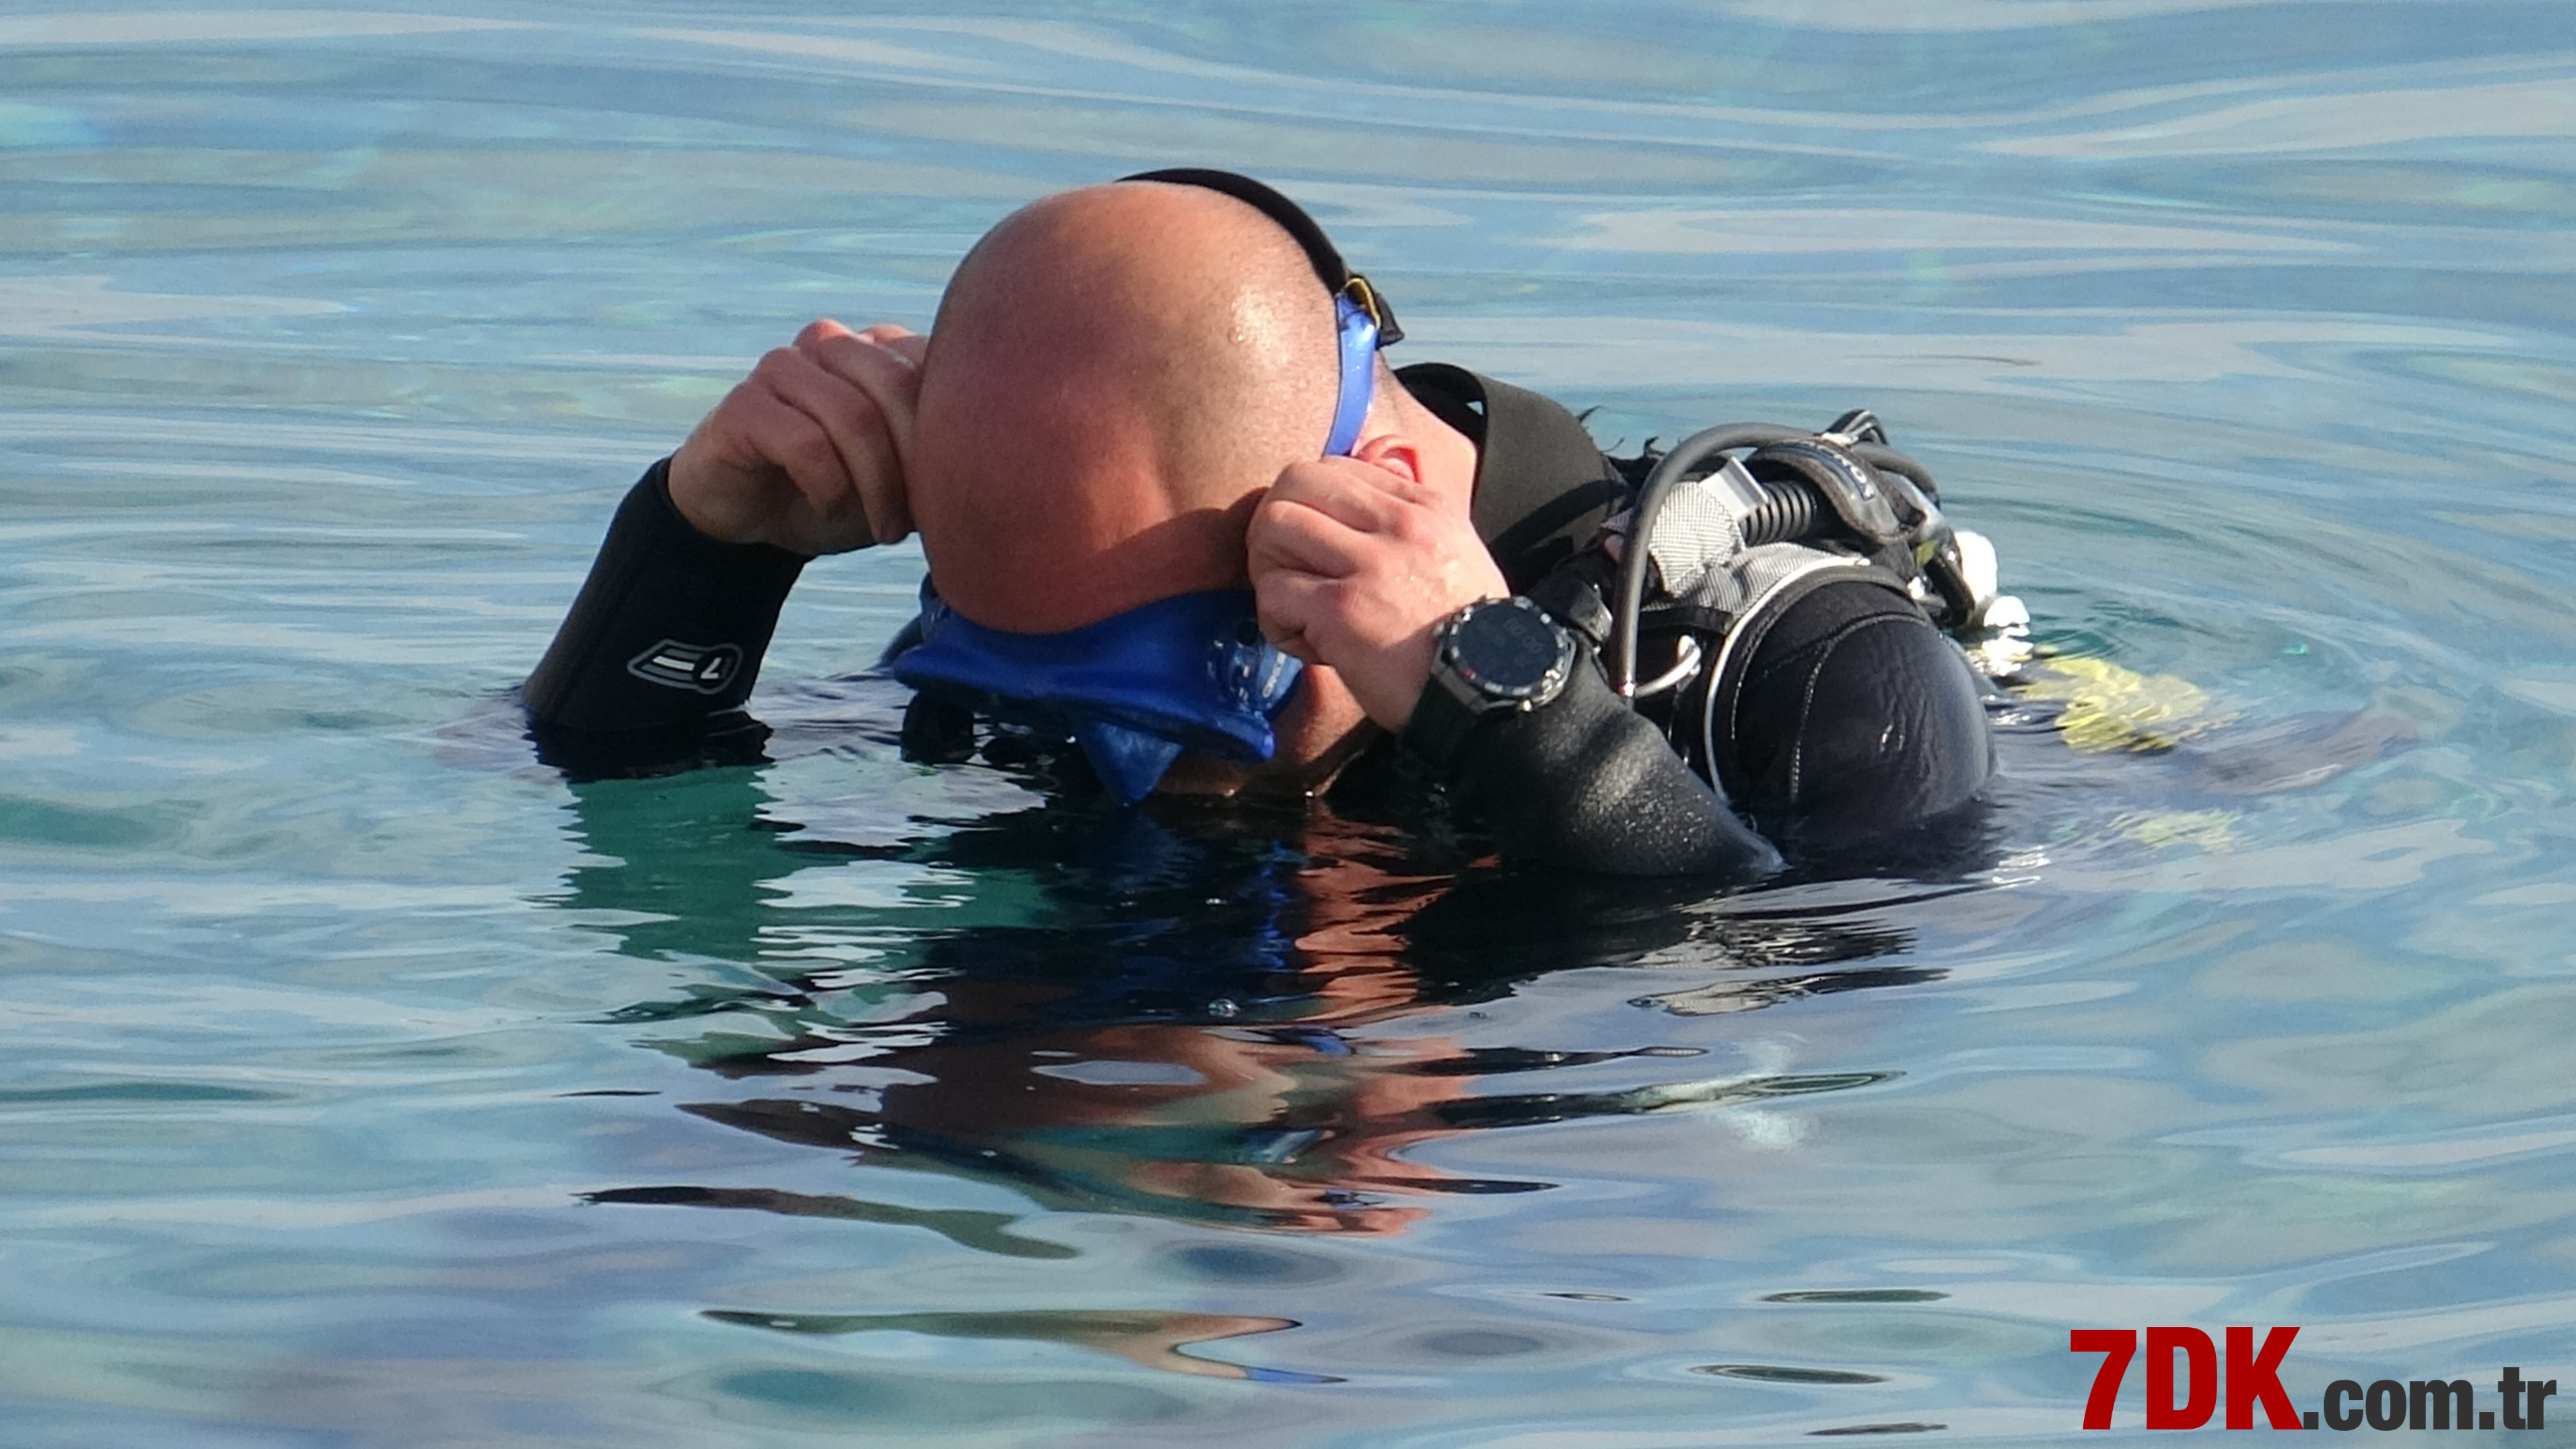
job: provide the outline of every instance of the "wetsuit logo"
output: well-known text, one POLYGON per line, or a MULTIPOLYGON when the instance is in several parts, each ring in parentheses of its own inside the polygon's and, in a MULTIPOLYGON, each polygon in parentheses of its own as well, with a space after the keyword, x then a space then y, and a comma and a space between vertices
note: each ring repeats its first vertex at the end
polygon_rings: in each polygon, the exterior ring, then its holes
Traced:
POLYGON ((627 673, 652 684, 710 695, 720 693, 733 682, 741 666, 743 650, 736 644, 697 645, 666 638, 626 662, 627 673))

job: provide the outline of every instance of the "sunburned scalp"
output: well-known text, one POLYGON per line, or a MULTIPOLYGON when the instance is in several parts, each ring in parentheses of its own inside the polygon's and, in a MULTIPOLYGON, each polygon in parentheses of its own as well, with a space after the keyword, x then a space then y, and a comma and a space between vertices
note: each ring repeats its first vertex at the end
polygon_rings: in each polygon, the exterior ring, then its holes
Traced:
POLYGON ((909 494, 935 584, 952 607, 986 626, 1027 633, 1066 630, 1175 593, 1244 585, 1243 533, 1255 498, 1288 463, 1319 454, 1334 408, 1336 365, 1332 303, 1294 240, 1248 204, 1201 188, 1134 181, 1068 192, 1033 204, 997 225, 962 263, 946 292, 924 365, 909 494))

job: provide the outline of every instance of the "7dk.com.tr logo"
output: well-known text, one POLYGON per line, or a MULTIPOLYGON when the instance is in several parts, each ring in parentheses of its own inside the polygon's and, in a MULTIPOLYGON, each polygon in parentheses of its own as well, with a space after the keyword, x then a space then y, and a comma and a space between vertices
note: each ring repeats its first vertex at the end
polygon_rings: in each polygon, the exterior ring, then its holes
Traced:
MULTIPOLYGON (((2225 1327, 2224 1374, 2218 1349, 2206 1332, 2190 1327, 2152 1327, 2143 1330, 2146 1357, 2145 1428, 2180 1430, 2201 1428, 2213 1418, 2223 1396, 2227 1429, 2251 1429, 2258 1404, 2273 1429, 2481 1429, 2543 1429, 2545 1400, 2557 1392, 2557 1380, 2526 1380, 2518 1366, 2503 1367, 2494 1387, 2494 1407, 2486 1407, 2470 1379, 2378 1380, 2366 1386, 2346 1378, 2327 1385, 2320 1409, 2298 1412, 2281 1384, 2277 1371, 2300 1330, 2296 1327, 2269 1327, 2258 1353, 2250 1326, 2225 1327)), ((2109 1429, 2119 1388, 2140 1346, 2140 1329, 2075 1329, 2070 1334, 2070 1351, 2106 1355, 2088 1395, 2082 1428, 2109 1429)))

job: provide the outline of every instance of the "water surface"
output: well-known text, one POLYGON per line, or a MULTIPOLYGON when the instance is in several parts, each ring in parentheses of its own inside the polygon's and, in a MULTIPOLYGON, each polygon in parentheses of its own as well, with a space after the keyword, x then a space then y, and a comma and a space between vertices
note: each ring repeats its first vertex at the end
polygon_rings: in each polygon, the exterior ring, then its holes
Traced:
POLYGON ((1866 1431, 2053 1443, 2074 1431, 2090 1361, 2064 1351, 2071 1326, 2303 1324, 2284 1382, 2306 1407, 2330 1380, 2576 1369, 2576 956, 2569 955, 2576 434, 2576 49, 2558 4, 2067 0, 965 6, 909 13, 494 1, 407 12, 232 8, 0 12, 0 1097, 0 1440, 43 1445, 1069 1443, 1686 1446, 1866 1431), (2035 721, 2008 734, 1990 853, 1972 869, 1710 892, 1597 886, 1549 896, 1391 823, 1333 813, 1051 811, 1026 775, 901 764, 891 686, 855 675, 909 610, 912 548, 819 564, 792 600, 755 706, 778 730, 767 764, 575 786, 533 761, 504 699, 552 634, 617 496, 754 358, 817 313, 924 326, 955 257, 1021 200, 1149 165, 1248 168, 1306 199, 1403 310, 1410 358, 1454 359, 1587 407, 1605 444, 1872 405, 1988 533, 2061 659, 2146 674, 2156 752, 2074 751, 2035 721))

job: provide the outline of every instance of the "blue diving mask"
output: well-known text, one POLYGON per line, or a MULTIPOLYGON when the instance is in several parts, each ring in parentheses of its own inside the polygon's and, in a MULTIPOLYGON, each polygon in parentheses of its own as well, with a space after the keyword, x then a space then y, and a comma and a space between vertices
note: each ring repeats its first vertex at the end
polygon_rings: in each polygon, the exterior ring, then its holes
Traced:
POLYGON ((1169 597, 1060 634, 1020 634, 982 627, 945 606, 926 579, 921 590, 920 643, 890 660, 891 673, 909 686, 1000 721, 1045 730, 1078 743, 1104 785, 1124 805, 1149 795, 1183 750, 1201 750, 1243 763, 1267 761, 1277 748, 1270 722, 1289 700, 1303 666, 1261 636, 1250 591, 1208 591, 1169 597))

